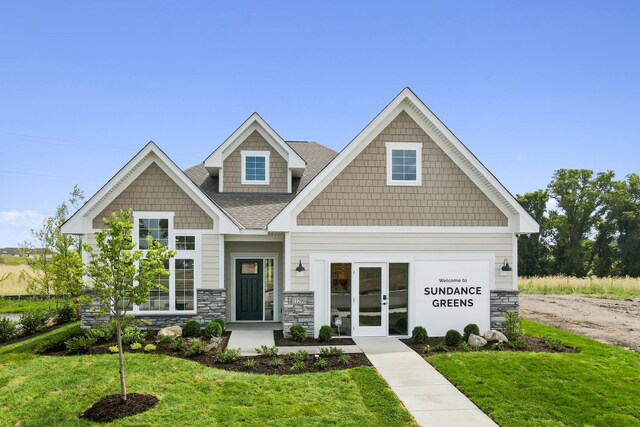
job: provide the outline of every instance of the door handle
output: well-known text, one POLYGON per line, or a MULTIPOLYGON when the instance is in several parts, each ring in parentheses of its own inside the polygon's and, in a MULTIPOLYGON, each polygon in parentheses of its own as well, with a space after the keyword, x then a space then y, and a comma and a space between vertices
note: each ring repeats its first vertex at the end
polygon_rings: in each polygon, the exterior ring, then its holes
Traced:
POLYGON ((387 299, 387 295, 383 295, 382 298, 383 296, 383 301, 386 301, 387 299))

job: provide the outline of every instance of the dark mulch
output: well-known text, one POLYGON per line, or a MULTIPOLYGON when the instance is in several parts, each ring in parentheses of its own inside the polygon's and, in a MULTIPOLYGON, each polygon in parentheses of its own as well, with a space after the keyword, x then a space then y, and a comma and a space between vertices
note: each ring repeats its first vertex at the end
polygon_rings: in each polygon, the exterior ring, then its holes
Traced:
MULTIPOLYGON (((523 338, 527 344, 527 349, 523 350, 520 350, 512 348, 505 342, 503 351, 522 352, 532 352, 537 353, 539 352, 554 353, 558 352, 549 347, 539 338, 524 335, 523 338)), ((444 338, 441 337, 435 338, 430 337, 427 344, 416 344, 410 339, 402 339, 401 341, 419 354, 427 357, 436 355, 441 353, 436 351, 432 351, 428 353, 423 353, 423 348, 428 344, 432 349, 436 345, 444 342, 444 338)), ((493 343, 488 343, 486 346, 473 351, 493 351, 493 343)), ((563 353, 577 353, 580 351, 566 346, 563 353)), ((459 351, 457 347, 445 346, 447 348, 447 352, 457 352, 459 351)))
POLYGON ((282 330, 274 330, 274 338, 276 347, 287 346, 324 346, 331 345, 329 346, 348 345, 356 345, 351 338, 333 338, 328 342, 321 342, 314 338, 308 338, 302 343, 296 341, 288 338, 285 338, 282 330))
POLYGON ((80 416, 81 418, 96 422, 111 422, 121 418, 138 414, 146 411, 156 406, 159 401, 155 396, 144 394, 132 393, 127 395, 127 399, 123 402, 119 394, 105 396, 95 403, 80 416))
POLYGON ((317 356, 320 358, 326 360, 327 364, 322 368, 316 365, 317 358, 310 354, 309 360, 305 361, 300 369, 292 369, 295 361, 286 355, 277 355, 283 362, 281 366, 275 367, 272 365, 274 357, 258 356, 253 356, 241 357, 235 362, 226 364, 220 363, 215 360, 211 363, 200 363, 219 369, 238 372, 245 372, 255 374, 278 375, 285 375, 307 373, 324 372, 348 369, 363 366, 371 366, 370 362, 364 354, 348 354, 346 363, 341 362, 339 356, 317 356), (255 364, 251 369, 245 365, 248 360, 253 360, 255 364))
MULTIPOLYGON (((71 322, 66 322, 46 327, 42 329, 34 334, 28 335, 21 335, 18 337, 11 340, 0 343, 0 347, 20 342, 25 340, 30 339, 49 332, 53 331, 62 327, 66 325, 71 322)), ((77 320, 72 320, 75 321, 77 320)))

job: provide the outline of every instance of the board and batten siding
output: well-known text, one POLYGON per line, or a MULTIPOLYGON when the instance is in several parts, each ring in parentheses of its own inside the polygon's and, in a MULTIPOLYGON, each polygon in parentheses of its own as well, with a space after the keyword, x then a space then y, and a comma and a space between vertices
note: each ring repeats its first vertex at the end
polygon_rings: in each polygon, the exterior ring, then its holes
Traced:
POLYGON ((309 253, 342 253, 351 252, 361 254, 369 252, 374 253, 415 253, 419 252, 436 253, 495 253, 495 280, 496 290, 513 290, 513 274, 503 275, 499 274, 504 258, 512 264, 513 252, 513 235, 509 233, 490 234, 486 233, 453 234, 449 233, 378 233, 374 234, 360 233, 312 233, 296 232, 291 234, 291 252, 289 268, 291 273, 291 290, 309 290, 309 277, 314 274, 310 270, 309 253), (295 275, 295 270, 300 260, 307 270, 307 274, 300 276, 295 275))
POLYGON ((206 289, 216 289, 220 287, 220 282, 219 278, 220 270, 220 235, 214 234, 203 234, 201 237, 201 247, 200 251, 201 255, 201 288, 206 289))

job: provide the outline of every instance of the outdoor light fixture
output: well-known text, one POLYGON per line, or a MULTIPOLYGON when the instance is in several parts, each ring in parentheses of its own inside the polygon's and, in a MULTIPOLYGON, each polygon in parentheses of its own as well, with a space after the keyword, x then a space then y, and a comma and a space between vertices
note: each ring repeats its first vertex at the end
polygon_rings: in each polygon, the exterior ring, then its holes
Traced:
POLYGON ((512 271, 512 269, 507 260, 508 259, 504 259, 504 261, 503 265, 501 269, 506 272, 512 271))
POLYGON ((301 273, 305 271, 305 269, 302 264, 300 258, 299 263, 299 264, 296 269, 296 272, 301 273))

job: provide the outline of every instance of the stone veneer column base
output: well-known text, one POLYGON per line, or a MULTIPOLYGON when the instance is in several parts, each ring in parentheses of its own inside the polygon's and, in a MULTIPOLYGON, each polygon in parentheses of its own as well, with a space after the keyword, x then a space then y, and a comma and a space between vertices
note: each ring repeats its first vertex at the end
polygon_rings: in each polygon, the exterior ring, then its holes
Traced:
POLYGON ((515 312, 519 313, 519 291, 515 290, 494 290, 490 292, 490 325, 491 329, 504 331, 505 327, 505 320, 503 312, 515 312))
POLYGON ((310 291, 291 291, 289 292, 284 292, 283 299, 282 319, 284 336, 290 339, 290 326, 297 325, 303 326, 306 330, 308 337, 314 337, 314 292, 310 291))
MULTIPOLYGON (((145 320, 151 322, 147 329, 159 329, 168 326, 178 325, 183 326, 188 320, 197 320, 203 328, 216 317, 222 319, 226 322, 226 289, 197 289, 197 313, 181 315, 176 313, 168 314, 160 314, 156 315, 144 314, 137 315, 133 313, 127 313, 134 315, 138 319, 145 320)), ((86 304, 81 307, 81 328, 89 328, 99 324, 109 323, 110 316, 98 318, 97 315, 100 305, 98 302, 94 301, 90 304, 86 304)))

